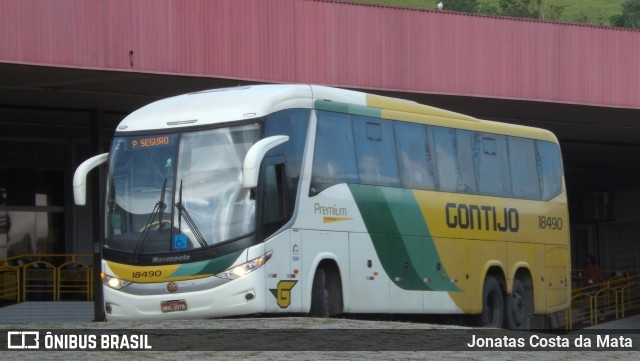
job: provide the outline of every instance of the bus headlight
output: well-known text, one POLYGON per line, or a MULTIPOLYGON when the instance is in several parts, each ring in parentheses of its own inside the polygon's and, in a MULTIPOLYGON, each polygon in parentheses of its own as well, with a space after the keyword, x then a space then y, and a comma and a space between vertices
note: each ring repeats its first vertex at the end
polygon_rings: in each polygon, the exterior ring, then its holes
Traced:
POLYGON ((233 280, 252 272, 260 267, 270 259, 272 253, 271 252, 249 261, 245 263, 228 269, 216 275, 218 277, 226 279, 233 280))
POLYGON ((116 277, 106 275, 106 274, 102 273, 101 278, 103 283, 111 288, 118 290, 123 288, 131 284, 132 282, 120 279, 116 277))

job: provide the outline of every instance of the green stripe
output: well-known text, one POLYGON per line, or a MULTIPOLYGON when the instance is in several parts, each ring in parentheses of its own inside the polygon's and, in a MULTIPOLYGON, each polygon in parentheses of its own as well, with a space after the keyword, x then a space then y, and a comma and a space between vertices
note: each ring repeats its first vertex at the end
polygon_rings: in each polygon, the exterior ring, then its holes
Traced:
POLYGON ((315 109, 320 110, 357 115, 372 117, 381 117, 381 111, 379 108, 375 108, 359 105, 338 102, 323 100, 315 100, 315 109))
POLYGON ((374 245, 377 254, 388 277, 401 289, 412 290, 461 291, 448 277, 444 266, 441 261, 434 243, 419 206, 411 190, 405 189, 353 184, 348 185, 355 200, 374 245))
POLYGON ((244 250, 240 250, 235 252, 218 257, 210 260, 199 262, 182 264, 170 277, 174 277, 198 275, 204 275, 217 274, 231 267, 244 250))

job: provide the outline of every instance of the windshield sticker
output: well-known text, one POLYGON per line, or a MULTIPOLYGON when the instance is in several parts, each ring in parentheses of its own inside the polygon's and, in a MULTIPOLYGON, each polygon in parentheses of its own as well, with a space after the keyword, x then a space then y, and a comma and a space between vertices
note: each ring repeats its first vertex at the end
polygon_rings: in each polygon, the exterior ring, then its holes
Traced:
POLYGON ((187 236, 184 234, 174 234, 173 239, 173 250, 179 250, 186 249, 188 244, 187 236))

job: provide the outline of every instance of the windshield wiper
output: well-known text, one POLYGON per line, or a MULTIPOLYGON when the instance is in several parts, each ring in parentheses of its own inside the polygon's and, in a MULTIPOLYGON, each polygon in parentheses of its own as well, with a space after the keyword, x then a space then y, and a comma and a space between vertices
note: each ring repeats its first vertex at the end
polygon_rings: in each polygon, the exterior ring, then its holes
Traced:
POLYGON ((160 199, 155 205, 150 215, 150 217, 142 229, 143 233, 140 239, 137 243, 134 252, 135 255, 137 255, 141 246, 146 238, 149 232, 153 225, 153 221, 158 214, 158 227, 162 229, 163 225, 162 216, 166 208, 166 204, 164 201, 167 182, 167 178, 165 177, 163 186, 161 192, 160 199))
POLYGON ((180 182, 179 195, 178 201, 175 205, 178 210, 178 231, 182 234, 181 228, 181 224, 183 215, 188 226, 194 235, 200 246, 204 249, 208 246, 204 237, 199 230, 191 217, 182 203, 182 188, 183 183, 181 178, 180 182))
POLYGON ((112 182, 110 182, 109 197, 107 202, 108 214, 112 214, 115 209, 116 204, 115 200, 116 198, 115 191, 116 193, 115 187, 112 180, 112 182))

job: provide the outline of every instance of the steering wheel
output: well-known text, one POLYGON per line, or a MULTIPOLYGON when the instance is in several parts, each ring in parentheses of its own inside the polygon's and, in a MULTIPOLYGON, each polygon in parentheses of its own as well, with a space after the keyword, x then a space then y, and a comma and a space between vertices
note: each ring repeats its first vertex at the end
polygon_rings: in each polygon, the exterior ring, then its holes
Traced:
POLYGON ((170 225, 172 221, 168 220, 163 220, 161 221, 157 221, 144 226, 139 230, 139 232, 143 232, 150 229, 150 228, 154 227, 156 227, 150 230, 155 231, 163 227, 164 224, 166 224, 170 225))

